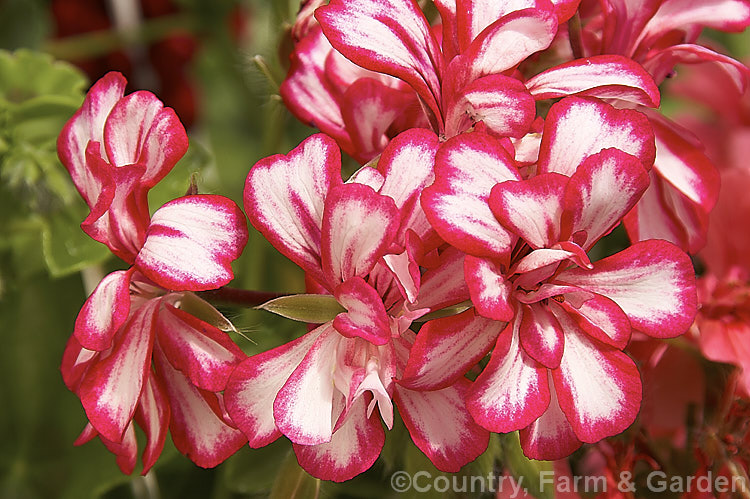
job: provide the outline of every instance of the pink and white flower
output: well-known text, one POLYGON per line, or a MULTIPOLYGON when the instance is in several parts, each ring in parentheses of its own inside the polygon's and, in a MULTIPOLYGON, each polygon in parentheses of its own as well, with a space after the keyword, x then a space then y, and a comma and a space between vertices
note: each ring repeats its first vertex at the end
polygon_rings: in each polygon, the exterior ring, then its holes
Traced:
POLYGON ((633 329, 658 338, 674 337, 687 330, 696 312, 695 277, 689 257, 666 241, 645 241, 593 264, 586 254, 601 237, 609 233, 640 199, 648 185, 648 168, 654 156, 653 138, 645 117, 634 111, 615 109, 598 101, 570 97, 553 106, 546 121, 535 175, 523 179, 513 158, 490 137, 476 132, 449 139, 437 153, 435 182, 422 195, 422 205, 438 234, 465 253, 464 274, 474 307, 459 315, 428 322, 418 334, 401 383, 414 389, 438 389, 461 377, 489 352, 493 352, 489 362, 467 393, 467 407, 478 424, 494 432, 521 430, 521 444, 527 456, 541 460, 565 457, 583 442, 594 442, 622 431, 634 421, 641 401, 641 382, 635 363, 623 352, 633 329))
POLYGON ((348 479, 368 469, 380 454, 385 435, 374 409, 390 430, 393 423, 393 399, 414 441, 439 469, 453 472, 485 451, 489 434, 474 423, 462 403, 470 381, 458 379, 437 391, 424 392, 400 386, 393 381, 401 377, 415 335, 408 328, 412 321, 428 311, 467 299, 464 281, 454 278, 463 261, 455 251, 436 253, 437 239, 419 204, 419 194, 433 179, 432 169, 439 139, 429 130, 414 129, 397 136, 381 154, 377 168, 364 167, 344 183, 341 178, 340 152, 334 140, 321 134, 308 138, 288 155, 277 155, 259 161, 248 174, 245 190, 245 207, 252 224, 286 256, 303 268, 315 289, 334 296, 344 310, 334 318, 292 342, 244 360, 231 377, 225 396, 230 416, 246 434, 252 447, 264 446, 283 434, 291 440, 300 465, 317 478, 339 481, 348 479), (430 259, 439 259, 438 265, 422 276, 418 268, 430 259))
POLYGON ((192 292, 222 287, 233 278, 230 263, 240 255, 248 237, 244 215, 232 200, 216 195, 185 196, 165 204, 150 217, 146 198, 149 189, 165 176, 187 149, 187 136, 176 115, 149 92, 136 92, 124 97, 126 81, 119 73, 109 73, 91 88, 81 108, 65 126, 58 140, 59 155, 91 212, 81 226, 91 237, 107 245, 112 252, 133 266, 106 275, 86 301, 77 318, 74 331, 65 350, 61 368, 66 386, 80 397, 89 422, 76 443, 82 443, 98 436, 116 456, 121 470, 131 474, 137 458, 135 423, 146 433, 147 443, 143 456, 143 474, 149 470, 162 451, 168 428, 178 449, 202 467, 213 467, 232 455, 247 439, 234 427, 223 409, 222 394, 231 371, 246 356, 217 325, 232 326, 220 313, 192 292))

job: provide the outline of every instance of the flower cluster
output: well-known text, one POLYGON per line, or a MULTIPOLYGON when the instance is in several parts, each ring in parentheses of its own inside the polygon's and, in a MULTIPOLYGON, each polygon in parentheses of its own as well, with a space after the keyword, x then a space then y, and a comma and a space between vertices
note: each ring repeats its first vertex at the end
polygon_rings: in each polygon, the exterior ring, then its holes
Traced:
MULTIPOLYGON (((697 43, 702 27, 738 32, 750 24, 750 4, 743 0, 710 3, 679 0, 534 1, 434 0, 440 19, 432 25, 414 0, 311 0, 304 5, 292 30, 294 45, 289 72, 279 91, 294 116, 321 129, 287 154, 260 159, 250 170, 244 187, 244 209, 253 227, 305 273, 309 302, 336 311, 291 342, 247 358, 226 334, 229 322, 193 292, 223 287, 233 278, 230 263, 239 256, 248 238, 244 215, 234 203, 220 196, 192 194, 167 203, 149 217, 146 195, 185 152, 188 140, 175 115, 148 92, 123 96, 124 79, 112 73, 96 84, 60 136, 59 154, 91 211, 81 228, 132 267, 107 275, 82 307, 62 363, 64 381, 80 398, 90 422, 79 441, 99 435, 128 473, 136 461, 134 421, 147 433, 144 471, 155 463, 169 427, 178 449, 202 466, 216 466, 246 442, 255 449, 284 436, 291 441, 299 464, 314 477, 343 482, 372 467, 397 416, 402 419, 415 445, 441 470, 454 473, 486 451, 490 434, 517 431, 526 457, 547 460, 566 458, 584 443, 597 443, 632 426, 649 392, 630 347, 680 336, 694 324, 700 301, 704 304, 693 331, 708 358, 747 365, 738 336, 748 328, 748 271, 716 256, 734 281, 701 280, 698 293, 691 258, 710 238, 708 215, 719 197, 719 174, 694 134, 659 112, 659 87, 678 64, 710 63, 731 88, 744 90, 748 71, 743 64, 697 43), (596 244, 622 223, 631 243, 604 259, 596 244), (365 166, 344 180, 340 149, 365 166)), ((740 387, 747 397, 749 365, 740 387)))

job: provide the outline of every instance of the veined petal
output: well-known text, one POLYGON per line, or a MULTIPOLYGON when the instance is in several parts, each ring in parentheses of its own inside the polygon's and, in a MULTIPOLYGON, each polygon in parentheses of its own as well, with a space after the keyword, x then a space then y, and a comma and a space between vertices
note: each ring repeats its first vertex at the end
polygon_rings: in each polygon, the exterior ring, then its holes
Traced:
POLYGON ((547 368, 554 369, 559 366, 565 345, 564 335, 561 326, 548 307, 538 303, 523 306, 523 313, 519 329, 519 336, 520 344, 528 355, 547 368))
POLYGON ((151 469, 158 459, 163 449, 168 431, 171 412, 166 390, 160 379, 155 376, 153 371, 149 370, 148 375, 145 380, 138 407, 135 416, 138 425, 143 429, 147 439, 146 446, 142 454, 143 468, 142 474, 144 475, 151 469))
POLYGON ((563 242, 552 245, 552 248, 542 248, 533 251, 519 260, 517 264, 511 269, 509 275, 515 274, 528 274, 522 278, 530 277, 528 273, 539 271, 544 273, 548 272, 547 268, 553 264, 566 260, 570 260, 580 267, 593 268, 587 255, 583 249, 575 243, 568 241, 563 242))
POLYGON ((489 440, 489 433, 474 422, 466 408, 464 398, 470 384, 467 379, 460 379, 453 385, 436 391, 413 391, 397 385, 394 392, 394 396, 399 412, 415 444, 440 471, 455 473, 466 464, 474 460, 486 450, 489 440))
POLYGON ((500 266, 492 260, 474 257, 467 255, 465 259, 464 270, 466 282, 472 302, 477 311, 481 316, 499 321, 508 321, 512 319, 514 314, 513 308, 510 304, 510 296, 514 285, 506 279, 506 274, 500 266))
POLYGON ((572 176, 565 189, 564 200, 563 226, 566 237, 582 230, 586 232, 586 240, 581 246, 585 249, 589 249, 602 237, 610 232, 637 203, 649 185, 649 176, 642 163, 632 156, 617 149, 606 149, 585 159, 572 176))
POLYGON ((353 405, 348 414, 346 420, 334 433, 330 442, 314 445, 302 445, 293 443, 294 452, 301 467, 313 476, 322 480, 328 480, 339 482, 351 479, 370 468, 380 455, 385 439, 385 435, 381 424, 376 414, 367 416, 367 403, 364 397, 360 397, 353 405))
POLYGON ((539 154, 539 172, 558 172, 570 177, 585 158, 606 148, 615 148, 637 157, 648 169, 652 165, 656 154, 651 127, 647 118, 639 112, 626 109, 616 109, 605 103, 597 100, 574 97, 567 97, 552 106, 545 121, 543 136, 539 154))
POLYGON ((491 209, 498 221, 505 227, 526 241, 534 249, 548 247, 560 241, 560 223, 563 207, 563 195, 569 179, 562 175, 553 173, 538 175, 522 181, 509 181, 501 183, 492 188, 489 203, 491 209))
POLYGON ((308 138, 287 155, 277 155, 262 159, 249 172, 245 185, 244 196, 244 207, 250 222, 282 253, 320 282, 326 282, 321 269, 320 252, 321 230, 325 200, 330 189, 343 183, 340 176, 341 160, 339 149, 332 139, 322 134, 317 134, 308 138))
MULTIPOLYGON (((81 107, 65 125, 58 138, 57 145, 58 153, 62 162, 70 174, 73 181, 80 194, 90 207, 94 204, 102 189, 101 181, 89 170, 86 159, 86 150, 90 141, 103 145, 104 124, 115 103, 123 97, 127 82, 121 73, 109 72, 95 83, 88 92, 81 107)), ((104 151, 100 150, 96 151, 101 155, 104 151)))
POLYGON ((81 346, 90 350, 102 351, 108 349, 111 345, 116 332, 127 319, 130 311, 130 298, 129 289, 130 281, 134 268, 124 271, 115 271, 103 278, 84 304, 76 319, 74 333, 81 346))
POLYGON ((537 100, 562 97, 571 95, 590 96, 600 98, 612 98, 650 107, 658 107, 660 102, 660 94, 657 86, 650 74, 639 64, 629 58, 618 55, 600 55, 591 57, 577 59, 554 67, 536 75, 526 82, 527 89, 537 100))
POLYGON ((273 413, 277 428, 293 442, 304 445, 313 445, 330 442, 333 432, 333 400, 334 394, 333 369, 336 364, 336 351, 342 338, 334 329, 325 328, 312 345, 302 361, 294 370, 277 394, 273 406, 273 413))
POLYGON ((528 132, 536 116, 536 111, 534 99, 528 91, 523 83, 514 78, 497 74, 482 77, 472 81, 457 94, 451 96, 449 107, 446 118, 445 132, 447 136, 453 136, 467 130, 477 122, 484 123, 488 131, 496 135, 520 138, 528 132))
POLYGON ((502 73, 513 68, 533 54, 549 47, 557 31, 558 26, 557 17, 551 9, 538 7, 514 11, 494 22, 480 33, 464 52, 453 60, 447 72, 461 75, 455 82, 455 88, 461 88, 467 83, 485 75, 502 73))
POLYGON ((524 455, 531 459, 544 460, 555 460, 567 457, 580 447, 582 443, 575 434, 565 415, 560 408, 556 391, 550 373, 549 380, 550 403, 546 411, 536 420, 519 432, 520 442, 524 455))
POLYGON ((583 442, 592 443, 624 431, 635 419, 640 408, 641 396, 641 382, 638 370, 634 362, 624 353, 611 347, 596 343, 586 337, 565 312, 555 314, 565 332, 565 348, 559 369, 553 370, 552 375, 560 406, 578 438, 583 442))
POLYGON ((489 26, 506 15, 519 10, 535 8, 548 8, 548 3, 534 0, 519 0, 504 2, 494 2, 490 0, 455 0, 456 23, 459 45, 462 51, 466 50, 475 39, 489 26))
POLYGON ((248 239, 247 227, 243 213, 232 200, 218 195, 193 195, 176 199, 167 203, 154 213, 147 234, 146 240, 136 259, 136 264, 141 272, 156 283, 168 289, 196 291, 218 288, 228 283, 233 277, 231 262, 240 256, 248 239))
POLYGON ((72 334, 67 341, 63 354, 60 369, 66 387, 74 393, 78 393, 78 388, 83 377, 91 365, 95 364, 100 352, 89 350, 82 347, 78 341, 75 334, 72 334))
POLYGON ((79 395, 89 420, 96 430, 110 441, 119 442, 133 417, 150 365, 152 348, 154 340, 154 328, 157 311, 162 301, 157 299, 148 301, 132 313, 130 318, 119 330, 109 351, 104 353, 89 369, 85 374, 80 385, 79 395))
POLYGON ((513 160, 499 142, 487 134, 475 132, 470 134, 462 134, 448 140, 438 150, 435 167, 435 182, 423 191, 421 201, 428 219, 438 233, 446 242, 467 253, 481 257, 508 258, 512 248, 513 236, 500 224, 492 213, 488 204, 491 189, 495 184, 508 180, 521 180, 513 160))
POLYGON ((393 199, 401 213, 401 224, 400 231, 403 235, 410 228, 424 241, 435 239, 433 230, 426 218, 419 201, 422 190, 434 181, 435 156, 439 146, 439 138, 431 131, 417 128, 408 130, 393 138, 381 155, 377 168, 382 174, 385 180, 378 192, 393 199))
POLYGON ((409 307, 413 310, 426 309, 434 311, 444 307, 456 304, 469 299, 469 293, 464 276, 464 254, 451 246, 439 255, 440 261, 437 267, 426 271, 422 276, 417 301, 409 307))
POLYGON ((187 377, 173 368, 159 348, 154 348, 154 356, 158 372, 164 382, 171 406, 170 432, 176 448, 200 467, 211 468, 216 466, 238 451, 247 441, 247 437, 239 430, 226 423, 219 398, 221 395, 201 390, 190 383, 187 377))
POLYGON ((322 264, 326 282, 333 286, 343 282, 354 276, 366 276, 396 236, 400 221, 400 213, 393 200, 389 197, 378 194, 368 186, 354 183, 341 186, 331 190, 326 200, 322 224, 322 264))
POLYGON ((750 70, 742 63, 728 56, 719 53, 701 45, 693 44, 670 45, 662 50, 650 52, 644 65, 654 77, 655 81, 664 81, 677 64, 692 64, 713 63, 725 74, 740 94, 744 93, 750 74, 750 70))
POLYGON ((472 308, 457 315, 429 321, 421 329, 412 348, 401 380, 399 384, 407 388, 417 390, 435 390, 451 386, 475 365, 490 349, 506 323, 489 319, 476 315, 472 308))
POLYGON ((333 321, 334 328, 343 335, 350 338, 360 337, 376 345, 382 345, 387 343, 391 336, 389 320, 382 300, 377 291, 360 277, 354 276, 337 287, 334 294, 338 302, 348 311, 340 314, 333 321))
POLYGON ((670 338, 684 333, 693 321, 697 304, 694 269, 688 256, 672 244, 657 239, 639 242, 616 254, 595 263, 593 270, 577 269, 566 270, 558 276, 557 281, 573 285, 611 299, 625 312, 634 328, 656 338, 670 338))
POLYGON ((631 325, 629 319, 616 303, 602 295, 595 295, 578 307, 562 305, 575 321, 580 329, 586 332, 589 336, 621 350, 625 348, 631 336, 631 325))
POLYGON ((439 118, 440 80, 443 61, 440 49, 422 12, 414 1, 378 0, 366 0, 355 3, 338 0, 333 0, 326 6, 319 8, 315 14, 325 34, 335 48, 353 62, 367 69, 392 75, 409 83, 427 104, 434 114, 439 118))
POLYGON ((522 318, 518 315, 499 336, 489 362, 468 391, 466 404, 475 421, 490 431, 504 433, 525 428, 540 416, 546 409, 550 400, 549 389, 547 383, 547 370, 525 354, 520 344, 518 332, 522 318))
POLYGON ((160 348, 173 367, 183 373, 198 388, 213 392, 223 391, 233 370, 246 356, 227 334, 186 312, 165 303, 164 309, 159 315, 157 322, 157 336, 160 348))
POLYGON ((188 139, 185 130, 172 108, 164 108, 163 104, 153 93, 146 91, 138 91, 122 98, 114 105, 104 125, 103 144, 110 163, 114 166, 121 166, 138 163, 146 168, 140 183, 147 187, 153 187, 169 172, 188 149, 188 139))
POLYGON ((227 410, 231 418, 249 439, 249 447, 260 448, 276 440, 281 434, 276 427, 273 412, 273 405, 278 392, 304 358, 317 338, 325 331, 331 330, 332 326, 330 322, 295 340, 268 351, 249 357, 239 364, 230 377, 224 396, 227 410))

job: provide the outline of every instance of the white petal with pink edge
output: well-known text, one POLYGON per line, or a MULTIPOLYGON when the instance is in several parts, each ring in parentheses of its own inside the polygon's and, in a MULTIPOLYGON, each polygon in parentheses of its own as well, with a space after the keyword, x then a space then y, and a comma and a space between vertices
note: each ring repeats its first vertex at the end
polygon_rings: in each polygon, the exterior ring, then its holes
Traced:
POLYGON ((146 241, 136 259, 136 264, 141 272, 156 283, 168 289, 197 291, 218 288, 228 283, 233 277, 231 262, 240 256, 248 239, 248 234, 244 215, 234 202, 222 196, 214 195, 193 195, 176 199, 164 205, 154 213, 147 234, 146 241))
POLYGON ((649 186, 649 174, 638 159, 617 149, 606 149, 585 159, 572 176, 565 189, 564 200, 565 213, 563 215, 564 236, 568 236, 580 231, 586 231, 586 240, 581 246, 585 249, 589 249, 602 237, 610 232, 636 204, 649 186))
POLYGON ((154 326, 158 309, 162 301, 157 299, 148 301, 132 313, 129 319, 115 336, 112 348, 103 354, 86 372, 80 385, 79 396, 88 418, 94 428, 108 440, 116 442, 120 441, 134 414, 151 361, 151 353, 154 340, 154 326))
POLYGON ((156 463, 163 449, 168 431, 171 412, 166 390, 161 380, 150 369, 141 394, 139 405, 135 415, 136 421, 145 433, 147 441, 142 455, 143 467, 142 474, 146 474, 151 467, 156 463))
POLYGON ((677 247, 665 241, 650 240, 637 243, 623 251, 595 263, 593 270, 577 269, 566 270, 557 277, 557 281, 577 286, 585 290, 602 295, 612 300, 625 312, 634 328, 656 338, 671 338, 684 333, 691 324, 696 313, 697 301, 695 285, 695 273, 689 257, 677 247))
POLYGON ((230 377, 224 396, 227 410, 231 418, 249 439, 249 445, 254 448, 260 448, 276 440, 281 434, 276 427, 273 411, 274 400, 284 384, 304 358, 317 338, 325 331, 332 329, 330 322, 297 339, 273 349, 250 357, 239 364, 230 377))
POLYGON ((346 420, 335 432, 330 442, 314 445, 305 445, 293 444, 294 451, 301 467, 313 476, 320 479, 340 482, 351 479, 370 468, 380 455, 385 439, 385 434, 377 415, 367 416, 366 400, 362 396, 354 404, 348 414, 346 420))
POLYGON ((484 133, 475 132, 457 136, 445 142, 438 150, 435 167, 435 182, 423 191, 421 202, 428 219, 440 236, 447 242, 465 252, 475 256, 501 258, 510 254, 513 237, 495 218, 488 205, 489 193, 495 184, 509 180, 519 180, 520 176, 514 162, 498 140, 484 133))
POLYGON ((321 133, 308 138, 287 155, 276 155, 265 158, 256 163, 247 176, 244 192, 244 206, 248 217, 253 226, 263 234, 275 248, 313 276, 320 282, 324 282, 320 260, 321 231, 324 203, 330 189, 342 183, 340 170, 341 166, 340 152, 334 140, 321 133))
POLYGON ((486 450, 489 440, 489 432, 475 423, 466 409, 464 398, 470 384, 467 379, 459 379, 453 386, 433 391, 414 391, 396 385, 394 396, 397 406, 412 439, 417 446, 440 471, 456 473, 466 464, 474 460, 486 450))
POLYGON ((477 423, 490 431, 504 433, 525 428, 540 416, 546 409, 550 400, 549 389, 547 385, 547 370, 527 355, 521 347, 519 339, 519 328, 521 319, 518 315, 499 336, 489 362, 469 390, 466 400, 467 408, 477 423))
POLYGON ((525 456, 531 459, 544 460, 555 460, 567 457, 580 447, 582 443, 576 436, 565 415, 560 408, 557 396, 550 373, 549 380, 550 403, 546 411, 535 421, 519 432, 520 443, 525 456))
POLYGON ((171 408, 170 431, 175 447, 200 467, 207 468, 215 467, 237 452, 247 441, 247 437, 239 430, 227 424, 220 399, 221 395, 201 390, 190 383, 188 379, 172 367, 159 349, 155 347, 154 356, 158 373, 163 381, 169 397, 171 408))
POLYGON ((532 248, 537 249, 551 246, 560 240, 560 223, 563 207, 563 195, 568 178, 558 173, 541 174, 526 180, 504 182, 493 187, 489 200, 490 208, 499 222, 505 227, 526 241, 532 248))
POLYGON ((545 99, 576 95, 615 99, 650 107, 658 107, 660 100, 659 89, 650 74, 640 65, 631 59, 617 55, 602 55, 582 58, 553 67, 529 79, 526 83, 530 93, 537 99, 545 99))
POLYGON ((378 194, 368 186, 354 183, 340 186, 331 190, 326 200, 322 224, 321 254, 323 270, 327 283, 333 287, 355 276, 364 277, 374 266, 394 239, 400 224, 400 214, 392 198, 378 194))
POLYGON ((103 351, 111 346, 113 337, 121 325, 127 320, 130 310, 130 298, 129 289, 130 281, 134 268, 126 271, 116 271, 105 276, 85 302, 76 319, 74 333, 81 346, 90 350, 103 351))
POLYGON ((635 363, 624 353, 616 349, 589 339, 577 326, 565 312, 555 314, 565 332, 565 348, 559 368, 551 371, 560 406, 576 435, 582 442, 593 443, 623 431, 632 424, 640 409, 641 395, 641 378, 635 363))
POLYGON ((223 391, 233 370, 246 356, 226 333, 184 311, 165 304, 164 309, 159 315, 157 322, 157 340, 162 351, 173 367, 183 373, 198 388, 214 392, 223 391))
POLYGON ((382 345, 388 342, 391 336, 389 320, 384 304, 377 291, 360 277, 354 276, 337 287, 334 294, 337 300, 347 311, 336 316, 333 323, 334 328, 343 335, 350 338, 360 337, 376 345, 382 345))
POLYGON ((333 0, 328 5, 317 9, 316 16, 324 32, 335 48, 355 63, 367 69, 393 75, 410 84, 436 116, 439 117, 440 87, 443 60, 440 49, 422 12, 414 1, 378 0, 364 0, 357 3, 333 0))
POLYGON ((546 118, 539 156, 539 172, 556 172, 571 176, 584 159, 606 148, 615 148, 637 157, 648 169, 652 165, 656 154, 652 129, 648 120, 644 115, 636 111, 627 109, 616 109, 604 102, 592 99, 575 97, 567 97, 552 106, 546 118))
POLYGON ((330 442, 335 422, 333 412, 334 384, 333 375, 337 357, 337 350, 342 336, 332 328, 325 328, 312 345, 302 361, 294 370, 276 396, 273 407, 273 413, 277 428, 293 442, 304 445, 313 445, 330 442))
POLYGON ((464 270, 466 282, 472 302, 478 314, 489 319, 507 322, 513 318, 514 310, 510 303, 510 297, 513 287, 513 283, 507 280, 503 268, 493 261, 489 259, 478 258, 467 255, 465 259, 464 270))
POLYGON ((565 345, 564 334, 559 323, 547 306, 536 303, 523 306, 523 313, 519 329, 519 335, 520 345, 529 356, 547 368, 554 369, 559 366, 565 345))
POLYGON ((478 363, 489 351, 506 323, 489 319, 476 315, 472 308, 460 314, 427 322, 421 329, 411 350, 400 384, 407 388, 417 390, 434 390, 449 387, 478 363))

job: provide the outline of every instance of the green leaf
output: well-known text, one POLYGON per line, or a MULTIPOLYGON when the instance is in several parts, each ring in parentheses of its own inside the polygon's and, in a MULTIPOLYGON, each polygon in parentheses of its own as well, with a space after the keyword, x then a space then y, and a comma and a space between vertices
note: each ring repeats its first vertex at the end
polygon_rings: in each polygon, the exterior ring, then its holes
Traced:
POLYGON ((103 244, 92 239, 80 229, 79 222, 84 218, 78 210, 67 210, 54 213, 47 217, 42 236, 43 250, 46 265, 52 277, 58 277, 79 271, 86 267, 103 262, 111 256, 109 249, 103 244))
POLYGON ((430 320, 447 317, 459 314, 467 310, 473 306, 472 302, 470 300, 466 300, 466 301, 429 313, 417 319, 415 322, 426 322, 430 320))
POLYGON ((511 473, 519 484, 526 489, 529 494, 541 499, 553 499, 555 495, 553 486, 549 484, 542 484, 542 472, 551 473, 553 469, 551 462, 534 460, 529 459, 524 455, 520 446, 520 442, 518 432, 514 432, 502 436, 502 454, 505 459, 505 463, 511 473))
POLYGON ((276 479, 277 473, 290 455, 290 441, 282 438, 265 447, 258 449, 252 449, 246 446, 226 461, 222 470, 223 474, 222 478, 225 482, 225 487, 230 491, 241 494, 261 494, 266 496, 270 493, 276 479))
POLYGON ((311 476, 300 467, 293 452, 289 452, 283 462, 278 472, 269 497, 271 499, 318 499, 320 496, 320 480, 311 476))
POLYGON ((264 310, 294 320, 314 324, 321 324, 332 320, 339 314, 346 311, 333 296, 329 295, 309 294, 297 294, 299 295, 284 296, 269 301, 256 308, 264 310))

